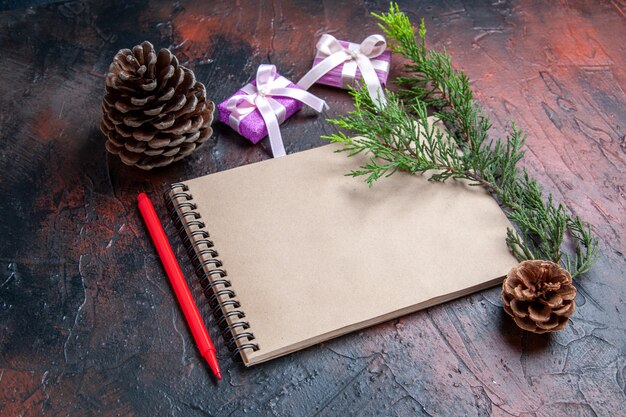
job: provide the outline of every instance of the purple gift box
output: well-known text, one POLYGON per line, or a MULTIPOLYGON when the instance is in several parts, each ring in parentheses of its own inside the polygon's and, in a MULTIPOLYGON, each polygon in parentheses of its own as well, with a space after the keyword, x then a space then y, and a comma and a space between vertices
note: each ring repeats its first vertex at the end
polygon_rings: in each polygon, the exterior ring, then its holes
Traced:
MULTIPOLYGON (((239 133, 254 144, 258 142, 268 135, 267 127, 263 118, 259 110, 255 109, 254 111, 242 118, 239 124, 239 133)), ((277 96, 270 97, 282 105, 285 109, 285 121, 303 107, 303 103, 293 98, 277 96)), ((231 124, 231 113, 227 107, 228 102, 233 96, 240 95, 248 95, 244 90, 240 90, 231 96, 218 105, 218 117, 220 121, 231 126, 236 130, 231 124)), ((286 88, 302 89, 290 82, 286 88)), ((252 81, 250 84, 256 87, 256 81, 252 81)), ((277 72, 275 80, 281 76, 277 72)))
MULTIPOLYGON (((385 86, 389 72, 391 57, 391 51, 385 50, 381 55, 371 60, 380 83, 383 88, 385 86)), ((328 72, 315 83, 341 88, 346 88, 342 83, 342 71, 345 64, 340 64, 328 72)), ((318 51, 313 62, 314 67, 328 56, 318 51)), ((359 45, 345 41, 339 40, 339 43, 345 48, 355 48, 359 45)), ((357 67, 355 78, 355 83, 361 83, 361 72, 357 67)))

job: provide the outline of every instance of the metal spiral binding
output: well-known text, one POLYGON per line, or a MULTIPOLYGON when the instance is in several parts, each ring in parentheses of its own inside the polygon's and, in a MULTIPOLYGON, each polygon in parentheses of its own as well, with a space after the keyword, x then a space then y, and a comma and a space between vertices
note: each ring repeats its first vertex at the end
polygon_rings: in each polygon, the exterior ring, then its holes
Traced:
POLYGON ((186 248, 205 295, 213 311, 228 347, 235 352, 236 358, 241 359, 241 353, 247 349, 254 351, 260 350, 258 344, 252 342, 255 338, 248 321, 243 320, 246 314, 240 309, 241 305, 236 298, 236 292, 231 289, 231 282, 226 278, 228 274, 222 267, 223 265, 214 246, 214 242, 209 239, 209 233, 205 230, 206 226, 197 210, 197 205, 191 201, 193 197, 189 192, 189 188, 184 183, 174 183, 165 195, 166 205, 186 248))

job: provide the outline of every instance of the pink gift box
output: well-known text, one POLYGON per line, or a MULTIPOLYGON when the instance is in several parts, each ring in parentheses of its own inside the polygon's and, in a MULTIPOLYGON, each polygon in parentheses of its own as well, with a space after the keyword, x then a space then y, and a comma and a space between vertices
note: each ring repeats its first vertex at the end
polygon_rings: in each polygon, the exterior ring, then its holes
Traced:
MULTIPOLYGON (((241 135, 255 144, 268 135, 268 131, 263 118, 259 110, 256 109, 241 120, 239 124, 239 130, 241 135)), ((301 109, 305 104, 293 98, 277 96, 270 96, 286 108, 285 120, 301 109)), ((241 89, 218 105, 218 119, 222 122, 230 126, 230 113, 227 108, 227 104, 231 97, 238 95, 244 95, 248 94, 241 89)), ((287 88, 302 89, 291 82, 287 88)), ((249 83, 256 86, 256 80, 249 83)), ((276 78, 281 77, 277 73, 276 78)))
MULTIPOLYGON (((340 64, 328 72, 315 83, 341 88, 345 88, 342 85, 342 79, 341 75, 344 64, 340 64)), ((388 77, 391 59, 391 51, 385 50, 381 55, 371 60, 371 62, 380 61, 386 64, 387 69, 385 70, 375 68, 381 86, 384 87, 388 77)), ((313 62, 313 66, 317 65, 320 62, 328 56, 326 56, 318 51, 313 62)), ((355 80, 356 84, 361 82, 361 72, 357 67, 355 80)), ((349 42, 339 40, 339 42, 344 48, 348 48, 351 43, 349 42)), ((385 66, 384 64, 376 64, 378 65, 385 66)))

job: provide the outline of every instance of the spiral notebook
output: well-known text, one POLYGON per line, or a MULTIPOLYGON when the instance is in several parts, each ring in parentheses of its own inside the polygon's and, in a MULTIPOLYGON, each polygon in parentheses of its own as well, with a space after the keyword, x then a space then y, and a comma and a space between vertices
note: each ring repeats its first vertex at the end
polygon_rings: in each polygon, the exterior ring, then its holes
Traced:
POLYGON ((183 235, 210 305, 219 311, 219 322, 231 346, 249 367, 344 334, 472 293, 496 284, 517 262, 505 245, 506 228, 511 225, 494 199, 482 189, 461 182, 433 183, 422 176, 397 173, 370 188, 360 180, 344 175, 364 161, 334 153, 337 145, 326 146, 173 184, 166 194, 166 200, 183 235))

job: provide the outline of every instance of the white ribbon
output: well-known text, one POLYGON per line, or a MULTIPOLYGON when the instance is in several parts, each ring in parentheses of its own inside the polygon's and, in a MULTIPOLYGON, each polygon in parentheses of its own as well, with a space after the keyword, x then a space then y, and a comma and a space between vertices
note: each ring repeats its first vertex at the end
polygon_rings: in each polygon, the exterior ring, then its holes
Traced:
POLYGON ((279 126, 285 119, 286 109, 271 96, 279 96, 292 98, 303 103, 319 112, 327 107, 325 101, 303 90, 295 88, 288 88, 290 81, 283 77, 276 74, 276 66, 264 64, 259 66, 256 77, 256 85, 248 84, 241 89, 247 94, 234 95, 227 103, 227 108, 230 113, 229 120, 230 126, 240 134, 239 125, 244 118, 258 108, 266 125, 273 156, 278 157, 286 155, 279 126))
POLYGON ((372 99, 382 108, 386 102, 378 76, 374 69, 389 71, 389 66, 387 62, 375 59, 386 50, 386 39, 380 35, 372 35, 368 37, 360 44, 350 43, 348 47, 343 47, 337 39, 331 35, 323 34, 316 46, 319 55, 326 57, 311 69, 297 84, 301 88, 306 89, 334 68, 343 63, 341 77, 343 89, 354 82, 357 68, 361 71, 362 78, 372 99))

